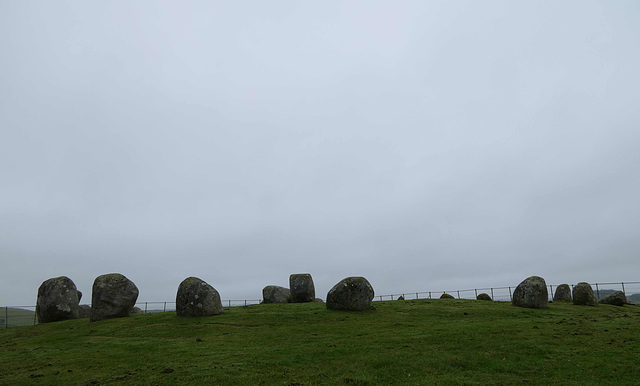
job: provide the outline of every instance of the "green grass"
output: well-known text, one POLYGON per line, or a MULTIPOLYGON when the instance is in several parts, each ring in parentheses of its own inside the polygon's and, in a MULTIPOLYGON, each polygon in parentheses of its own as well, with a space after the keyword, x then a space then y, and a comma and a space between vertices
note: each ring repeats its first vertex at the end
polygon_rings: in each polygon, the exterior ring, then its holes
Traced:
POLYGON ((22 309, 18 308, 8 308, 2 307, 0 310, 0 329, 7 327, 20 327, 34 325, 35 316, 35 312, 31 310, 22 309))
POLYGON ((145 384, 374 384, 502 384, 527 382, 537 384, 639 384, 640 377, 640 306, 615 306, 584 307, 552 302, 547 310, 532 310, 513 307, 508 303, 465 300, 412 300, 375 302, 376 310, 362 313, 330 311, 321 303, 266 305, 226 308, 223 315, 195 318, 179 318, 172 312, 141 315, 92 323, 85 319, 46 324, 0 331, 0 384, 110 384, 122 381, 145 384))

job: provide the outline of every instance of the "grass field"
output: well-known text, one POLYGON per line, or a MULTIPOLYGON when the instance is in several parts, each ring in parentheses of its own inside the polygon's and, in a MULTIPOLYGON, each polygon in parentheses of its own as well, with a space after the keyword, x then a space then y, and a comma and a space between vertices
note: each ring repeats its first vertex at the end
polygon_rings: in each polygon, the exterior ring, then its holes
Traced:
POLYGON ((92 323, 85 319, 0 330, 0 384, 110 384, 122 381, 144 384, 273 384, 292 385, 315 384, 425 384, 429 383, 502 384, 527 382, 537 384, 640 384, 640 306, 613 306, 585 307, 553 302, 546 311, 512 307, 509 303, 462 300, 412 300, 375 302, 376 310, 361 313, 328 311, 322 303, 267 305, 226 308, 223 315, 195 318, 179 318, 172 312, 141 315, 92 323))
POLYGON ((7 327, 18 327, 29 326, 34 325, 35 316, 35 312, 33 310, 29 310, 18 308, 8 308, 2 307, 0 310, 0 329, 7 327))

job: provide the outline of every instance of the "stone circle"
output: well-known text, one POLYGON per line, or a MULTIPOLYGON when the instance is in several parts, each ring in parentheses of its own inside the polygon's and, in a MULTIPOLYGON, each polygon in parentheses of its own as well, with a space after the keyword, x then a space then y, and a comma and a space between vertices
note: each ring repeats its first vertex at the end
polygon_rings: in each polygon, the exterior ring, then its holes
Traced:
POLYGON ((573 304, 578 305, 597 306, 598 304, 596 297, 590 284, 583 282, 579 282, 573 289, 573 304))
POLYGON ((625 293, 621 291, 616 291, 606 296, 598 301, 601 303, 610 305, 621 306, 627 304, 627 301, 625 293))
POLYGON ((92 322, 113 318, 130 316, 139 294, 138 289, 133 282, 120 273, 113 273, 99 276, 94 280, 92 291, 92 302, 90 320, 92 322))
POLYGON ((271 303, 282 304, 287 303, 291 301, 291 291, 287 288, 279 286, 274 285, 270 285, 263 288, 262 292, 263 296, 263 301, 262 303, 266 304, 271 303))
POLYGON ((548 298, 548 293, 546 283, 544 279, 538 276, 531 276, 520 283, 514 291, 512 298, 512 305, 519 307, 539 309, 547 308, 548 298))
POLYGON ((568 284, 562 284, 558 286, 557 286, 553 299, 553 301, 557 302, 561 301, 570 302, 572 301, 571 289, 568 284))
POLYGON ((334 310, 361 311, 370 310, 372 301, 374 297, 374 292, 373 288, 367 279, 363 277, 347 277, 339 282, 331 288, 327 295, 326 308, 334 310))
POLYGON ((176 311, 178 316, 192 317, 201 316, 209 316, 223 314, 223 309, 221 299, 217 290, 201 279, 194 277, 189 277, 182 281, 178 288, 176 299, 176 311))
POLYGON ((315 298, 315 289, 313 280, 310 274, 306 273, 301 274, 294 274, 290 275, 289 282, 290 284, 291 302, 296 303, 313 302, 315 298))
POLYGON ((45 323, 78 318, 79 312, 79 301, 77 288, 72 280, 64 275, 60 277, 52 278, 47 280, 42 283, 38 290, 36 306, 36 312, 39 323, 45 323))
POLYGON ((482 294, 478 294, 476 298, 478 300, 492 301, 492 298, 486 293, 480 293, 482 294))

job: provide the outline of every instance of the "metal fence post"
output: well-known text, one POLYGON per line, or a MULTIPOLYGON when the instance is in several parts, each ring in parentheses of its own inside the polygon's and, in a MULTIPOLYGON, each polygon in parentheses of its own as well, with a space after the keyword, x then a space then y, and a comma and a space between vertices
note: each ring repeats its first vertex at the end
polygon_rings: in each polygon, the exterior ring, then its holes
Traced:
POLYGON ((598 284, 597 282, 596 285, 595 283, 596 289, 597 299, 600 299, 598 284))
POLYGON ((431 293, 429 290, 428 297, 430 300, 431 298, 431 293))
POLYGON ((509 291, 510 299, 510 301, 514 300, 512 298, 511 288, 509 287, 508 287, 509 291))
POLYGON ((146 314, 147 312, 147 308, 148 310, 147 303, 149 302, 145 302, 145 309, 144 313, 146 314))
POLYGON ((163 312, 166 312, 166 302, 164 302, 163 312))
POLYGON ((474 289, 476 298, 476 300, 478 296, 478 292, 477 289, 474 289))
POLYGON ((458 289, 457 293, 458 295, 458 299, 460 299, 460 292, 458 289))
POLYGON ((626 296, 625 286, 624 288, 624 282, 621 283, 622 287, 623 293, 625 293, 626 296))
POLYGON ((491 290, 491 298, 494 299, 494 297, 493 288, 489 289, 491 290))
POLYGON ((550 293, 549 295, 553 300, 553 289, 552 285, 549 285, 550 289, 550 293))

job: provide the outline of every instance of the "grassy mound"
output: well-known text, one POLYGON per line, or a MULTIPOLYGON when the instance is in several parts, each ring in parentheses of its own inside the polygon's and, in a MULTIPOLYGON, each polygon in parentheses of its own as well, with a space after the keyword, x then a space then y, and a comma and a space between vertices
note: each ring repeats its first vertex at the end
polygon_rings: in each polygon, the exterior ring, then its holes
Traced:
POLYGON ((640 378, 640 306, 581 307, 563 303, 552 303, 545 311, 512 307, 509 303, 466 300, 411 300, 405 301, 374 302, 377 310, 357 313, 326 310, 324 303, 271 304, 226 308, 223 315, 182 319, 173 313, 156 313, 90 323, 87 318, 0 331, 0 384, 98 384, 124 381, 146 384, 282 384, 286 385, 355 383, 362 384, 413 384, 438 383, 499 384, 529 382, 549 384, 637 383, 640 378))

